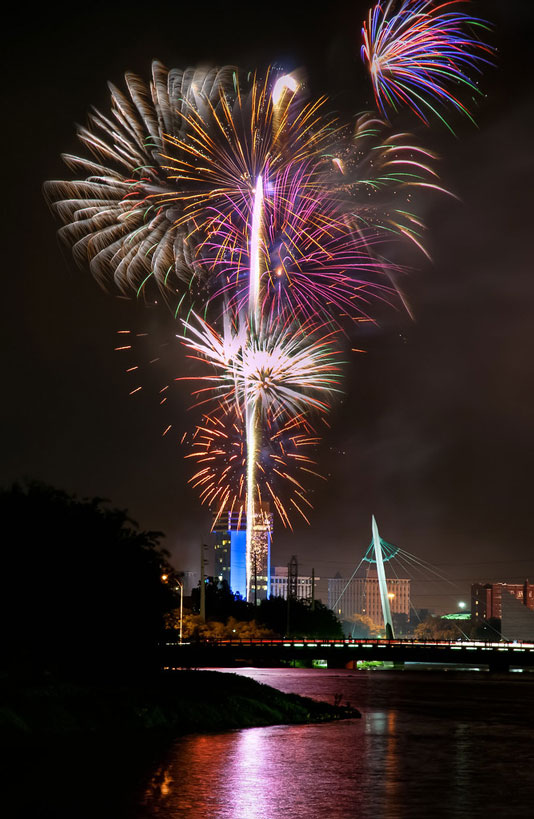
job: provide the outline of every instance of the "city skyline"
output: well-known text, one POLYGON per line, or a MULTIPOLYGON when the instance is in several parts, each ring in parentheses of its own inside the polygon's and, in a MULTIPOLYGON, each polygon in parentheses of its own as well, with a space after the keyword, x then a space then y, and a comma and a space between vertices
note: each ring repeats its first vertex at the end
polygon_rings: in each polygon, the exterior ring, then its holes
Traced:
MULTIPOLYGON (((497 26, 493 36, 498 47, 497 68, 488 70, 483 83, 487 96, 475 111, 479 129, 458 121, 458 141, 441 131, 417 128, 419 137, 442 155, 442 178, 463 202, 436 201, 427 216, 434 267, 419 258, 411 261, 416 271, 402 281, 416 318, 384 309, 379 328, 368 327, 353 340, 365 353, 354 353, 348 386, 320 455, 329 483, 316 489, 311 528, 296 523, 294 535, 278 526, 273 544, 273 564, 284 564, 292 553, 327 577, 329 565, 350 573, 366 543, 371 513, 377 515, 386 538, 437 565, 461 584, 495 579, 506 569, 510 580, 534 574, 529 541, 529 452, 534 444, 529 408, 532 385, 529 359, 534 291, 528 243, 528 174, 533 172, 528 145, 532 115, 527 62, 514 39, 527 38, 533 14, 515 4, 518 19, 487 2, 483 14, 497 26), (509 134, 514 133, 514 151, 502 148, 509 134)), ((12 41, 12 53, 32 54, 20 67, 8 93, 19 100, 26 123, 17 171, 27 175, 24 185, 14 184, 14 218, 8 250, 8 312, 4 324, 10 336, 5 430, 13 431, 6 441, 2 483, 33 476, 84 496, 103 494, 147 527, 164 530, 176 565, 194 570, 199 543, 207 538, 211 519, 187 485, 188 474, 178 444, 161 437, 161 417, 149 391, 133 397, 113 349, 116 330, 130 325, 162 341, 154 313, 137 303, 108 299, 84 271, 78 270, 56 243, 54 222, 41 198, 40 183, 61 173, 57 149, 73 150, 75 121, 84 121, 89 104, 103 105, 107 78, 119 85, 126 68, 144 73, 153 55, 171 64, 232 61, 245 67, 274 60, 307 67, 312 90, 331 92, 337 105, 357 109, 372 98, 350 40, 325 16, 326 45, 320 50, 316 36, 289 12, 281 41, 268 28, 242 48, 243 31, 231 33, 219 44, 219 18, 211 18, 200 43, 175 43, 155 26, 136 38, 133 20, 114 11, 101 37, 112 41, 124 29, 120 47, 104 65, 90 50, 92 31, 82 10, 77 19, 48 26, 42 39, 38 18, 12 41), (38 101, 23 99, 35 59, 43 66, 42 95, 38 101), (46 140, 36 139, 33 124, 41 119, 48 124, 46 140)), ((358 27, 366 4, 352 4, 354 45, 359 40, 358 27)), ((177 416, 186 419, 188 401, 177 399, 177 416)), ((442 599, 432 586, 424 590, 429 598, 442 599)))

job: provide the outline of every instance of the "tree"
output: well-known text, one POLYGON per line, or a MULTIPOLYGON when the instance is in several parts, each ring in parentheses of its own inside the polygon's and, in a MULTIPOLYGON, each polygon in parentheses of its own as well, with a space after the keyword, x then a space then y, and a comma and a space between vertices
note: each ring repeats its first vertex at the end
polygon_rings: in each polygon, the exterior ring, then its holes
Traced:
MULTIPOLYGON (((208 577, 205 581, 206 609, 206 615, 208 619, 226 622, 229 617, 234 617, 238 620, 245 621, 253 619, 255 612, 253 604, 244 600, 239 593, 232 592, 226 579, 221 581, 213 577, 208 577)), ((197 614, 200 610, 200 585, 192 591, 192 599, 193 609, 197 614)))
MULTIPOLYGON (((255 620, 245 621, 240 621, 230 616, 225 623, 214 620, 203 621, 200 615, 184 610, 182 625, 183 639, 187 641, 194 640, 219 639, 223 640, 234 639, 238 640, 261 639, 270 639, 276 636, 273 631, 259 624, 255 620)), ((179 609, 175 609, 165 617, 166 629, 175 632, 179 631, 180 619, 179 609)))
POLYGON ((392 612, 393 627, 396 636, 399 637, 405 636, 411 632, 410 620, 408 615, 402 612, 392 612))
POLYGON ((422 622, 417 625, 414 631, 414 638, 422 640, 457 640, 463 635, 456 624, 452 621, 443 620, 442 618, 430 615, 422 622))
POLYGON ((350 617, 349 623, 350 631, 350 636, 356 639, 375 638, 379 636, 381 629, 369 616, 360 614, 355 614, 350 617))
POLYGON ((11 533, 4 541, 0 556, 2 620, 7 639, 0 661, 4 666, 38 672, 49 671, 64 675, 101 675, 140 672, 156 665, 156 645, 163 632, 163 614, 176 606, 176 597, 161 581, 161 574, 170 570, 166 553, 160 546, 161 533, 140 530, 124 510, 112 509, 102 498, 82 499, 37 482, 0 491, 0 514, 4 530, 11 533))
POLYGON ((501 632, 501 619, 492 617, 477 623, 478 622, 471 622, 469 632, 471 639, 478 640, 489 642, 497 641, 502 639, 501 632))
MULTIPOLYGON (((231 617, 240 624, 239 631, 243 636, 247 631, 244 624, 251 623, 249 632, 255 636, 261 637, 261 628, 266 629, 269 636, 276 635, 280 637, 287 634, 288 622, 287 601, 280 597, 271 597, 267 600, 261 600, 258 606, 247 602, 238 594, 234 594, 226 581, 219 581, 212 577, 205 581, 206 603, 206 617, 208 622, 213 621, 226 625, 231 617)), ((343 634, 341 624, 332 611, 319 601, 316 601, 313 611, 309 601, 301 600, 290 601, 289 632, 294 637, 342 638, 343 634)), ((200 609, 200 589, 196 588, 192 592, 193 611, 196 615, 200 609)), ((193 633, 200 635, 204 631, 196 629, 193 633)))
POLYGON ((288 601, 280 597, 272 597, 268 600, 262 600, 257 609, 256 620, 278 634, 296 637, 302 637, 332 639, 343 638, 343 633, 341 624, 332 611, 319 601, 315 602, 313 611, 309 602, 301 600, 290 600, 289 621, 287 609, 288 601))

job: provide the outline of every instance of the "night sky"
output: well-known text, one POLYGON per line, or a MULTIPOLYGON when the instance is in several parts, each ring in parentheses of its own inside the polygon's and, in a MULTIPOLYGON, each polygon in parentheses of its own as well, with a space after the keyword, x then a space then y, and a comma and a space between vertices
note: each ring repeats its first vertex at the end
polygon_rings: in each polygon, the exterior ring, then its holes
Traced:
MULTIPOLYGON (((283 565, 296 553, 305 571, 313 565, 320 576, 351 573, 370 541, 370 516, 376 514, 382 536, 432 564, 458 584, 418 582, 416 604, 450 611, 475 580, 534 580, 533 521, 534 424, 533 419, 534 266, 532 260, 534 167, 532 42, 534 34, 534 7, 525 0, 484 0, 473 8, 496 25, 491 40, 497 48, 497 68, 488 69, 482 84, 487 94, 475 113, 479 128, 451 113, 457 139, 439 125, 427 130, 405 115, 394 122, 397 128, 410 127, 422 143, 440 153, 441 181, 460 198, 429 197, 426 216, 432 265, 421 256, 409 258, 416 268, 403 283, 416 319, 392 309, 380 311, 380 327, 369 327, 353 340, 368 352, 352 357, 344 401, 337 407, 318 459, 329 483, 316 486, 311 528, 297 523, 294 533, 276 528, 272 562, 283 565)), ((177 568, 197 569, 199 544, 208 538, 210 517, 186 482, 191 473, 177 438, 194 423, 185 389, 174 398, 174 434, 160 437, 168 421, 158 404, 157 384, 179 373, 182 363, 166 354, 144 374, 144 389, 134 397, 116 346, 116 330, 128 328, 151 333, 145 345, 159 348, 174 332, 168 314, 104 294, 86 270, 79 270, 56 238, 57 225, 41 193, 44 180, 69 178, 59 153, 79 151, 73 125, 84 122, 90 105, 108 110, 107 80, 120 86, 125 69, 148 77, 154 56, 171 66, 232 63, 248 69, 275 62, 289 69, 305 67, 313 95, 328 93, 334 107, 352 114, 372 107, 371 90, 359 57, 360 27, 368 3, 326 3, 323 12, 308 3, 265 5, 265 20, 257 20, 250 4, 153 3, 73 4, 68 16, 48 4, 30 18, 23 9, 9 30, 4 75, 3 175, 4 189, 3 319, 2 484, 33 477, 84 496, 101 496, 128 510, 143 527, 163 530, 177 568)))

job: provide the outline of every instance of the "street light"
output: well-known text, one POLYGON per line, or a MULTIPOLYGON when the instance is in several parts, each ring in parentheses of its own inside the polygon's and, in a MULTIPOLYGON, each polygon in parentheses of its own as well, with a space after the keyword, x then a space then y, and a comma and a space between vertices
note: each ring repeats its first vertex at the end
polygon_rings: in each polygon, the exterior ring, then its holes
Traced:
MULTIPOLYGON (((179 630, 179 643, 182 644, 183 640, 183 598, 184 590, 183 581, 178 578, 174 578, 174 581, 178 584, 176 588, 180 590, 180 607, 179 630)), ((169 579, 169 577, 166 573, 161 575, 161 580, 166 583, 169 579)))
POLYGON ((180 590, 180 610, 179 633, 179 643, 182 644, 183 619, 183 597, 184 589, 183 582, 177 578, 176 581, 180 590))
POLYGON ((458 603, 458 607, 463 610, 466 606, 466 603, 463 601, 459 601, 458 603))

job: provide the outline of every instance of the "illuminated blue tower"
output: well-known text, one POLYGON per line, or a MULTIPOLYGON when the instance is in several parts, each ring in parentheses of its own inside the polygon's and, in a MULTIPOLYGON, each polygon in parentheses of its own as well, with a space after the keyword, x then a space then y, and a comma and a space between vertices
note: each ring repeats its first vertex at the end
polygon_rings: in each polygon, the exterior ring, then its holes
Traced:
MULTIPOLYGON (((214 556, 215 575, 221 581, 225 580, 233 592, 239 594, 246 600, 246 535, 247 523, 246 516, 233 511, 224 511, 213 524, 212 531, 215 535, 214 556)), ((252 555, 251 578, 249 593, 249 602, 257 602, 270 596, 270 558, 273 517, 268 503, 257 504, 252 535, 252 555)))
POLYGON ((218 579, 226 581, 234 593, 239 593, 245 600, 246 596, 246 516, 233 512, 223 512, 214 524, 212 530, 215 536, 214 556, 215 574, 218 579))

